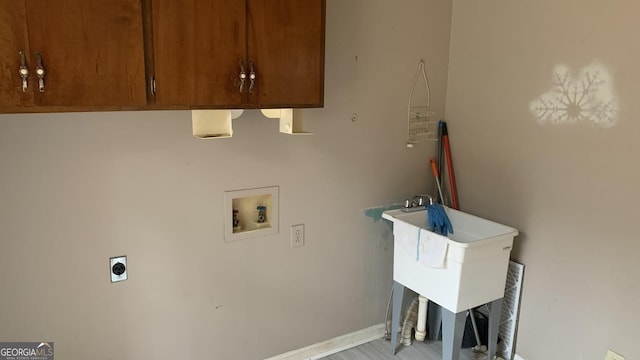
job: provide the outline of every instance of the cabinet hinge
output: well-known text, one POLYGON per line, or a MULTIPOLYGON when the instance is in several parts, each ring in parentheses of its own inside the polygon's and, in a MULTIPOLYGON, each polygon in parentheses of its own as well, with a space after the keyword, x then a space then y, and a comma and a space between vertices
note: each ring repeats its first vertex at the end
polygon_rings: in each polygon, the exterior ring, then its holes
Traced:
POLYGON ((156 81, 155 77, 151 77, 150 82, 150 88, 151 94, 156 95, 156 81))

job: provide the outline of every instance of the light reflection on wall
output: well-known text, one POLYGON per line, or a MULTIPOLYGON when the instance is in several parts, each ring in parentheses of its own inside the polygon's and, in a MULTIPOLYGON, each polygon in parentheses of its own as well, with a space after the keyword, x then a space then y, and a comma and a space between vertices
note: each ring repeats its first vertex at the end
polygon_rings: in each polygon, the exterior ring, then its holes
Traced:
POLYGON ((583 68, 577 76, 573 76, 571 68, 561 65, 557 65, 553 73, 552 88, 530 103, 530 109, 540 125, 549 124, 555 125, 570 124, 587 124, 598 127, 607 128, 614 126, 617 121, 616 117, 618 108, 614 95, 613 82, 606 68, 600 65, 593 65, 583 68))

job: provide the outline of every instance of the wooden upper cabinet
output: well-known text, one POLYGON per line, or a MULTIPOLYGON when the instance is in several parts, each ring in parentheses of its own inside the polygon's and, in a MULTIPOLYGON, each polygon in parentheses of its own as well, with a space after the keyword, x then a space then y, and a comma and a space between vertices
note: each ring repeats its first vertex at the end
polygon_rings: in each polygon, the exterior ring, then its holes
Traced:
MULTIPOLYGON (((23 92, 23 84, 19 72, 21 64, 21 59, 20 52, 24 57, 25 65, 28 65, 29 50, 28 45, 25 9, 24 1, 8 0, 0 0, 0 112, 16 108, 33 106, 34 102, 33 91, 33 87, 30 81, 32 79, 27 78, 26 87, 23 92)), ((25 66, 28 72, 29 67, 25 66)))
POLYGON ((323 106, 324 61, 325 0, 0 0, 0 112, 36 112, 137 109, 313 107, 323 106), (24 91, 20 76, 21 52, 28 72, 27 87, 24 91), (36 74, 39 65, 44 72, 42 87, 36 74))
POLYGON ((44 91, 41 92, 34 77, 36 104, 42 106, 90 107, 133 106, 141 106, 147 104, 145 77, 141 0, 25 0, 30 52, 29 56, 31 68, 35 70, 37 53, 41 54, 42 64, 45 70, 44 91))
POLYGON ((262 107, 292 107, 299 106, 310 107, 323 105, 324 65, 325 0, 248 0, 248 59, 255 64, 256 78, 255 90, 250 94, 250 102, 262 107))
POLYGON ((240 92, 240 64, 246 57, 246 5, 244 0, 193 0, 187 1, 165 0, 152 0, 151 7, 153 30, 153 58, 156 87, 156 104, 161 107, 169 105, 202 107, 212 105, 220 107, 229 107, 245 102, 246 94, 240 92))
POLYGON ((0 112, 39 112, 131 108, 146 106, 147 98, 145 77, 142 14, 140 0, 0 0, 0 112), (20 77, 21 53, 23 54, 25 67, 28 72, 27 88, 23 90, 23 83, 20 77), (42 86, 37 75, 39 65, 43 71, 42 86))
POLYGON ((153 74, 156 80, 156 103, 161 109, 169 106, 182 107, 241 108, 248 107, 310 107, 323 105, 324 58, 324 30, 325 0, 194 0, 186 2, 171 0, 152 0, 151 12, 153 28, 153 74), (244 85, 240 76, 244 73, 244 85), (255 76, 252 83, 252 69, 255 76))

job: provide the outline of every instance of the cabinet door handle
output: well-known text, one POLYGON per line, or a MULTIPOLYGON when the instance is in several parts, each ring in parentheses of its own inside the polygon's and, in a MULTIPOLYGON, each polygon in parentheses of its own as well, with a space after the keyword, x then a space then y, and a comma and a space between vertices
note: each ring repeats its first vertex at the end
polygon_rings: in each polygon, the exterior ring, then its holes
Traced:
POLYGON ((42 57, 40 53, 36 51, 35 57, 36 55, 36 61, 37 65, 35 69, 36 73, 36 77, 38 78, 39 88, 39 92, 44 92, 45 88, 44 80, 45 74, 45 70, 42 64, 42 57))
POLYGON ((244 89, 244 85, 247 77, 244 66, 244 61, 242 60, 239 61, 240 71, 239 75, 240 81, 239 91, 242 93, 244 89))
POLYGON ((249 74, 250 83, 249 91, 251 94, 253 90, 255 85, 256 79, 256 74, 254 70, 254 66, 253 62, 249 61, 250 75, 249 74))
POLYGON ((29 71, 26 64, 26 57, 24 53, 25 52, 20 51, 19 53, 20 59, 19 74, 22 80, 22 92, 26 92, 28 88, 28 81, 29 71))

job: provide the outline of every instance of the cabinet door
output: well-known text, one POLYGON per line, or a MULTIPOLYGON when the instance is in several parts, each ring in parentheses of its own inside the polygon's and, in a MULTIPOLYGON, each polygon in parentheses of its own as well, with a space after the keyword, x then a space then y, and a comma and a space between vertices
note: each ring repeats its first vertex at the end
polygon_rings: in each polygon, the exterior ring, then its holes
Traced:
POLYGON ((246 102, 246 92, 240 93, 240 62, 246 59, 246 6, 244 0, 195 0, 187 1, 165 0, 153 0, 151 9, 153 21, 154 62, 156 83, 156 105, 173 105, 181 107, 236 107, 246 102))
POLYGON ((44 92, 36 91, 36 104, 43 106, 68 106, 72 107, 101 106, 140 106, 146 104, 146 92, 144 64, 142 14, 140 0, 26 0, 26 9, 32 65, 35 66, 36 53, 40 53, 45 71, 45 85, 44 92))
MULTIPOLYGON (((22 81, 19 75, 20 59, 20 52, 25 53, 25 61, 28 61, 29 52, 27 36, 25 9, 24 1, 20 0, 0 0, 0 111, 10 111, 20 106, 33 106, 33 88, 32 79, 28 79, 27 85, 29 86, 23 93, 22 81)), ((27 70, 33 70, 29 66, 27 70)))
POLYGON ((257 79, 255 89, 250 95, 250 101, 260 107, 269 107, 322 106, 324 89, 324 66, 325 0, 248 0, 249 21, 248 40, 248 57, 255 65, 257 79))

